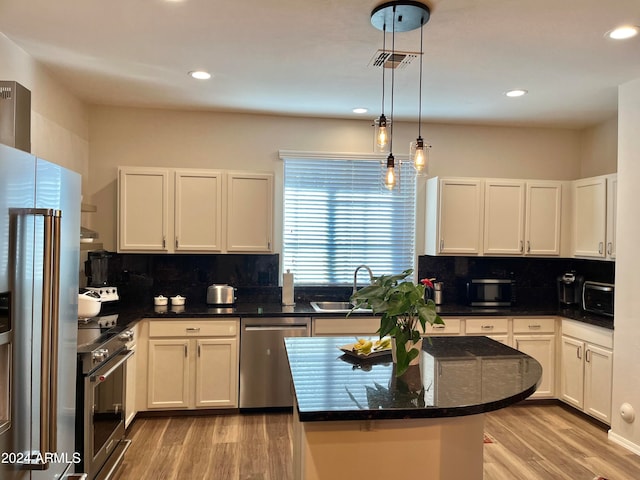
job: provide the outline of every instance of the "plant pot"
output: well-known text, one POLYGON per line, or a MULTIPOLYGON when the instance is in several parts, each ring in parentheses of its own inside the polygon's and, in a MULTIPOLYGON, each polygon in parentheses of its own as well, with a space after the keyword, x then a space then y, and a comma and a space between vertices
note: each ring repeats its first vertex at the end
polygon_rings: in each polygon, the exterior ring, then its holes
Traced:
MULTIPOLYGON (((422 349, 422 343, 423 339, 421 337, 419 341, 414 344, 414 342, 410 340, 405 344, 405 349, 408 353, 412 348, 416 348, 420 352, 422 349)), ((393 363, 397 363, 396 352, 396 341, 395 337, 391 337, 391 343, 392 357, 393 363)), ((414 359, 410 361, 409 365, 419 365, 420 359, 420 354, 414 358, 414 359)))

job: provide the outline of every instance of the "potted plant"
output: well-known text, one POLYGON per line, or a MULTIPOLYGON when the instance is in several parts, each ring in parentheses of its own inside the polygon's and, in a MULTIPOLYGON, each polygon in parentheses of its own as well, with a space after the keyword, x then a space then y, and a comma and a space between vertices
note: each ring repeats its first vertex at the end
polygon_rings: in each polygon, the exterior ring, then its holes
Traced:
POLYGON ((376 314, 381 314, 380 327, 378 331, 380 338, 389 335, 395 343, 392 347, 396 364, 396 375, 400 376, 406 372, 410 364, 417 363, 422 343, 421 333, 418 326, 424 334, 427 324, 445 324, 436 311, 435 303, 430 299, 425 301, 425 288, 431 282, 424 279, 420 285, 404 279, 413 273, 413 269, 408 269, 397 275, 383 275, 374 279, 373 283, 355 292, 351 297, 351 301, 354 306, 352 311, 358 308, 369 308, 376 314))

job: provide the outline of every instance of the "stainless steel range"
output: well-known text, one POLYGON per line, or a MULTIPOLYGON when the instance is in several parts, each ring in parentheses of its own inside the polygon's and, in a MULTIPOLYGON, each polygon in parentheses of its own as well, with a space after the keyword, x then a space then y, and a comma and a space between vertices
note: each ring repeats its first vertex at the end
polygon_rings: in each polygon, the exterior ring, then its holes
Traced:
POLYGON ((131 442, 125 438, 126 360, 135 353, 127 347, 133 340, 133 332, 117 325, 118 314, 78 320, 78 368, 77 391, 76 450, 81 453, 82 460, 76 467, 76 472, 87 472, 89 480, 104 480, 112 478, 121 462, 131 442))

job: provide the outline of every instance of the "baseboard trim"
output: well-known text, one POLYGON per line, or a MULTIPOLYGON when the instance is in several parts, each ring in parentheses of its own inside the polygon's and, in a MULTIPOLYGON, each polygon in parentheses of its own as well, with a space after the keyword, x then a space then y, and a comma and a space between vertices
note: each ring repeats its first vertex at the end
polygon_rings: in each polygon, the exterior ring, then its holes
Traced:
POLYGON ((625 448, 635 454, 640 456, 640 446, 613 432, 609 429, 608 435, 608 439, 613 442, 625 448))

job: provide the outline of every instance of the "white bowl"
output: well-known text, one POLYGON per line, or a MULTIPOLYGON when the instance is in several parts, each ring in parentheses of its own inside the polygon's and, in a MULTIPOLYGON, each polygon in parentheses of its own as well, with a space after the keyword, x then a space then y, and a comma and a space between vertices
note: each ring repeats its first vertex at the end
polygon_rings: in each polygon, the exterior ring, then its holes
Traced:
POLYGON ((172 297, 171 298, 171 302, 172 306, 184 306, 186 301, 186 297, 183 297, 179 295, 176 296, 172 297))
POLYGON ((89 291, 78 295, 78 318, 91 318, 96 316, 100 313, 101 307, 101 302, 100 297, 96 298, 96 294, 89 291))

